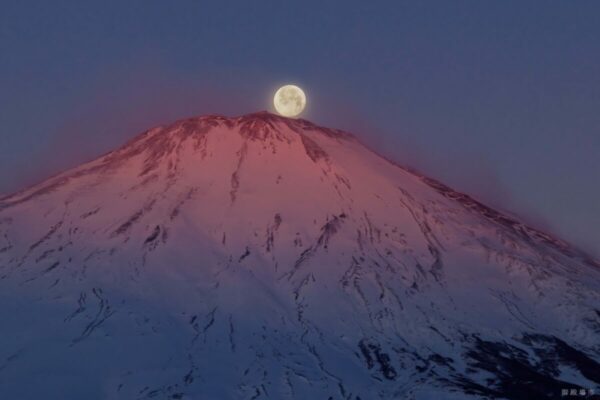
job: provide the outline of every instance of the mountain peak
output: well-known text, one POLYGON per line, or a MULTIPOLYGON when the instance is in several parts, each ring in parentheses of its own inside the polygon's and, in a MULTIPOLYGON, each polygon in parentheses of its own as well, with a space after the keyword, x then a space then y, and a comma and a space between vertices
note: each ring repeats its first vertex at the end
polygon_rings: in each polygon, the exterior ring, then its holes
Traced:
POLYGON ((212 127, 225 126, 229 128, 240 128, 253 139, 266 138, 258 132, 263 131, 270 131, 288 129, 294 132, 299 133, 310 130, 314 131, 318 131, 330 136, 349 137, 353 137, 349 133, 339 130, 320 126, 308 120, 299 118, 290 118, 282 116, 266 111, 261 111, 238 116, 228 116, 217 114, 212 114, 182 119, 166 126, 165 129, 170 130, 178 128, 197 129, 201 131, 208 127, 212 127))
MULTIPOLYGON (((248 153, 260 154, 260 158, 264 161, 275 156, 278 152, 294 152, 301 158, 302 154, 313 162, 327 158, 327 152, 314 140, 317 136, 337 141, 355 139, 351 134, 338 130, 319 126, 307 120, 286 118, 266 111, 254 113, 232 117, 214 114, 187 118, 152 128, 142 133, 118 148, 92 161, 59 174, 39 184, 2 199, 0 209, 22 201, 38 194, 43 194, 67 183, 82 179, 91 175, 98 176, 115 173, 120 170, 130 172, 138 169, 136 180, 155 175, 173 176, 175 169, 184 174, 183 165, 192 171, 195 163, 208 157, 218 157, 222 160, 228 159, 233 163, 240 163, 247 158, 248 153), (265 152, 266 146, 270 147, 270 152, 265 152)), ((277 168, 277 164, 288 161, 280 159, 275 163, 270 163, 271 167, 277 168)))

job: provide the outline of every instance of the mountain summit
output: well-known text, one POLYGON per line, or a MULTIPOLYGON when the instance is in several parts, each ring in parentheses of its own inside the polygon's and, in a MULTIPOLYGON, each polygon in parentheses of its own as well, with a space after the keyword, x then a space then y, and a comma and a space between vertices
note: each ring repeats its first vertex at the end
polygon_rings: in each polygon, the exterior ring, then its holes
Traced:
POLYGON ((262 112, 234 118, 211 116, 187 119, 148 130, 115 151, 0 200, 0 393, 2 398, 93 399, 421 399, 480 398, 539 399, 560 397, 562 389, 590 389, 600 386, 600 263, 567 243, 497 211, 438 182, 382 158, 348 133, 262 112))

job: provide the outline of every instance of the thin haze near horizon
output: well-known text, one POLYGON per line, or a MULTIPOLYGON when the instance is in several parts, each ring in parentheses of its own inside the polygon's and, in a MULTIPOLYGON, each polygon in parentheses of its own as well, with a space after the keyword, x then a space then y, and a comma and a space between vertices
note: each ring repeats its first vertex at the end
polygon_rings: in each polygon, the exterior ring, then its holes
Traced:
POLYGON ((272 95, 282 83, 296 83, 306 90, 309 101, 303 118, 358 134, 380 152, 497 206, 523 215, 526 220, 556 233, 600 256, 600 22, 600 2, 475 2, 471 1, 386 2, 371 4, 354 0, 343 2, 252 2, 138 1, 85 4, 74 1, 38 2, 4 1, 0 21, 0 194, 8 193, 112 149, 151 126, 190 116, 211 113, 238 115, 271 108, 272 95))

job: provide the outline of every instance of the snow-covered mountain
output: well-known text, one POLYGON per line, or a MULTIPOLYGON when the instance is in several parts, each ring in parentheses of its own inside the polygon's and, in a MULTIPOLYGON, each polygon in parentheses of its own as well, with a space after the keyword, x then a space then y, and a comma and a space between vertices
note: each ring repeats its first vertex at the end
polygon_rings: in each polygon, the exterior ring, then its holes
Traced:
POLYGON ((570 245, 426 177, 388 161, 365 147, 350 134, 262 112, 235 118, 212 116, 188 119, 149 130, 117 150, 0 200, 0 399, 316 399, 327 400, 492 398, 533 399, 561 397, 563 389, 600 390, 600 264, 570 245))

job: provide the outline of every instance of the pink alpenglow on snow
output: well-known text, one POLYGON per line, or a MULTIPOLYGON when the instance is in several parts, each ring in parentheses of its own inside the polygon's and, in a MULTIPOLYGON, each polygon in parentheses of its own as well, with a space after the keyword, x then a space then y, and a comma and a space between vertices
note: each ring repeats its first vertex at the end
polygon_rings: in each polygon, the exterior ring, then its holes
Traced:
POLYGON ((192 118, 148 130, 119 149, 0 200, 0 294, 2 397, 11 398, 58 398, 283 399, 502 398, 509 392, 540 399, 555 394, 565 387, 593 388, 600 382, 600 264, 575 247, 420 174, 382 158, 348 133, 263 112, 234 118, 215 116, 192 118))

